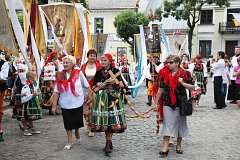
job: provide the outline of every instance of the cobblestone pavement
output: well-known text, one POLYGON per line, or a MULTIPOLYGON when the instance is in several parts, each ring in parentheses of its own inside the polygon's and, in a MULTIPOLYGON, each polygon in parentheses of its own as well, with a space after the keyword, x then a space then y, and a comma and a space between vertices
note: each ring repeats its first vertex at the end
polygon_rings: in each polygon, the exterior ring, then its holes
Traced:
MULTIPOLYGON (((62 149, 67 141, 65 131, 63 127, 62 116, 49 116, 45 110, 44 113, 44 119, 35 122, 35 126, 42 132, 42 134, 30 137, 25 137, 18 127, 18 122, 11 119, 11 110, 9 109, 5 111, 5 115, 3 119, 3 125, 6 137, 4 142, 0 144, 0 160, 8 160, 19 159, 24 160, 44 160, 42 159, 51 160, 73 160, 77 159, 84 160, 89 160, 110 159, 117 160, 121 159, 126 160, 145 160, 150 159, 152 160, 159 159, 158 153, 161 148, 162 143, 162 139, 161 135, 155 133, 155 113, 148 119, 128 119, 128 128, 124 134, 115 134, 113 137, 113 142, 114 148, 109 157, 105 156, 102 150, 105 144, 105 135, 102 133, 97 133, 95 137, 91 138, 87 137, 85 127, 80 130, 82 140, 81 144, 74 143, 73 148, 67 151, 62 149)), ((174 147, 170 148, 170 152, 166 159, 179 160, 201 160, 214 159, 218 160, 233 159, 240 160, 240 110, 234 105, 227 103, 228 106, 224 109, 220 110, 213 110, 214 105, 213 100, 213 85, 209 83, 207 95, 202 96, 199 107, 195 109, 193 115, 188 118, 188 123, 190 135, 189 137, 183 139, 183 148, 184 152, 182 155, 176 154, 174 147)), ((147 98, 146 94, 147 92, 146 87, 142 86, 140 90, 137 98, 130 100, 139 111, 143 111, 149 108, 145 105, 147 98)), ((125 107, 129 115, 133 114, 129 107, 125 107)))

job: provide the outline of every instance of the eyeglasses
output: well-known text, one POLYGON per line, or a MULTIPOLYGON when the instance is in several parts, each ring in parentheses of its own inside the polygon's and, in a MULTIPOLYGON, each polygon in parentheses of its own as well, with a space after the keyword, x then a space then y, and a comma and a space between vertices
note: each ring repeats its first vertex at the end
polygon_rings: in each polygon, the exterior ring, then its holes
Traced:
POLYGON ((175 62, 173 61, 169 61, 166 63, 172 64, 175 62))

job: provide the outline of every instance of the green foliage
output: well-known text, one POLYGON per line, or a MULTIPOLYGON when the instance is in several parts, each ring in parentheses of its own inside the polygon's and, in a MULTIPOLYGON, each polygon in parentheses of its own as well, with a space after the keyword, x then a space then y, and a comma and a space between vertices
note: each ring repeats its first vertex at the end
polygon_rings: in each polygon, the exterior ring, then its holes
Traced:
POLYGON ((24 31, 23 17, 23 13, 17 13, 17 16, 21 26, 24 31))
POLYGON ((140 32, 139 29, 139 25, 146 25, 150 22, 149 21, 147 17, 147 16, 142 13, 137 13, 131 10, 128 10, 124 11, 116 17, 115 18, 114 25, 117 31, 117 35, 121 38, 122 38, 124 42, 126 42, 132 46, 133 46, 133 44, 134 34, 138 34, 140 32))
POLYGON ((159 21, 163 20, 162 19, 162 17, 163 11, 161 7, 155 9, 155 14, 158 18, 159 21))
POLYGON ((158 13, 159 15, 157 16, 167 18, 168 16, 172 16, 176 18, 178 20, 186 20, 189 28, 189 51, 191 54, 192 45, 192 41, 193 31, 197 23, 199 22, 201 14, 202 6, 205 5, 209 5, 214 4, 221 7, 226 6, 228 7, 230 5, 229 0, 176 0, 168 1, 170 0, 165 0, 164 3, 164 10, 158 13))

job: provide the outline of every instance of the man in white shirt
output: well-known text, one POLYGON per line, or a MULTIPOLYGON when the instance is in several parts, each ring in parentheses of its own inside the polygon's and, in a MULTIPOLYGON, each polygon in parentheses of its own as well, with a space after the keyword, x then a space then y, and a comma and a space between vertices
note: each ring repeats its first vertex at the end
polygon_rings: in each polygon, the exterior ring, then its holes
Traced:
POLYGON ((236 104, 237 97, 238 93, 237 92, 235 83, 236 77, 233 77, 233 71, 234 67, 238 66, 237 59, 240 54, 240 46, 235 46, 235 54, 232 58, 231 63, 230 73, 231 85, 229 85, 228 91, 227 100, 233 100, 230 103, 236 104))
POLYGON ((224 59, 225 53, 223 51, 219 51, 217 54, 217 57, 218 61, 216 63, 212 64, 212 67, 214 71, 213 78, 214 76, 214 97, 216 105, 216 107, 212 109, 221 109, 226 107, 225 100, 224 96, 221 90, 221 88, 223 80, 222 76, 225 74, 224 70, 225 66, 225 62, 224 59))

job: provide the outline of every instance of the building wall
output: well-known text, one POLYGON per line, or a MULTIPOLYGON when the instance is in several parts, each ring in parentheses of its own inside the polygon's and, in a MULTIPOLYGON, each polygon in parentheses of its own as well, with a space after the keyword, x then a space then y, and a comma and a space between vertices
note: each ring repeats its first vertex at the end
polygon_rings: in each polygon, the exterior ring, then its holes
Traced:
POLYGON ((192 56, 193 56, 199 53, 199 41, 202 40, 211 40, 212 42, 211 54, 215 57, 216 57, 218 51, 224 51, 225 53, 226 45, 226 41, 232 41, 234 40, 239 41, 240 44, 240 34, 224 33, 225 34, 219 33, 219 22, 226 22, 227 20, 227 9, 238 8, 240 8, 240 1, 238 0, 230 0, 230 7, 226 8, 227 7, 220 7, 212 5, 204 6, 203 9, 213 9, 213 24, 200 24, 200 21, 199 23, 196 27, 194 31, 193 45, 192 52, 192 56))
POLYGON ((89 16, 89 20, 90 24, 89 26, 91 35, 92 34, 96 34, 94 32, 94 19, 97 18, 103 18, 103 34, 111 34, 111 39, 109 43, 109 51, 115 60, 116 62, 117 60, 117 48, 120 47, 126 47, 127 49, 127 59, 128 57, 130 64, 133 60, 133 56, 131 54, 131 50, 128 43, 124 43, 121 39, 117 38, 116 28, 115 28, 113 23, 115 19, 116 16, 122 12, 122 10, 90 10, 89 16))

